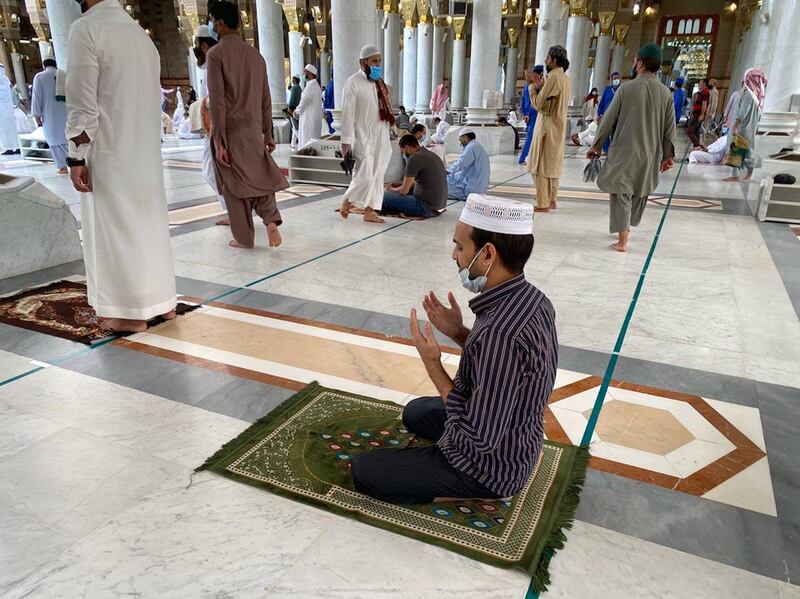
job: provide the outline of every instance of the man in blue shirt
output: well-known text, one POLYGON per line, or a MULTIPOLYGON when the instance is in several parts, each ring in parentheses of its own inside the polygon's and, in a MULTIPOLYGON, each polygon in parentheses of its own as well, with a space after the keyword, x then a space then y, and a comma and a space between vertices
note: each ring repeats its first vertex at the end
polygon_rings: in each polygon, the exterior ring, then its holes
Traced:
POLYGON ((448 198, 464 201, 471 193, 486 194, 489 186, 490 172, 490 163, 488 155, 482 146, 476 139, 476 135, 472 129, 466 127, 459 130, 459 141, 463 148, 460 157, 448 167, 447 174, 448 198))
POLYGON ((679 123, 684 111, 684 107, 686 99, 686 93, 683 88, 684 82, 684 78, 678 78, 675 82, 675 89, 673 93, 674 108, 676 121, 676 125, 679 123))
POLYGON ((520 111, 527 124, 527 130, 525 142, 519 158, 519 164, 524 164, 526 163, 532 140, 535 125, 538 113, 531 102, 529 88, 532 83, 532 79, 533 73, 537 73, 541 76, 544 72, 544 65, 536 65, 531 73, 527 75, 526 80, 527 84, 523 90, 520 111))
MULTIPOLYGON (((602 116, 606 111, 610 105, 621 82, 620 72, 615 72, 611 74, 611 85, 606 87, 599 103, 597 112, 598 116, 597 122, 598 126, 602 120, 602 116)), ((611 143, 611 137, 609 137, 604 144, 602 150, 604 154, 607 154, 611 143)))
POLYGON ((329 133, 332 134, 336 131, 333 127, 333 117, 331 112, 334 108, 334 89, 333 74, 331 69, 331 78, 326 86, 324 91, 323 106, 325 119, 328 125, 329 133))

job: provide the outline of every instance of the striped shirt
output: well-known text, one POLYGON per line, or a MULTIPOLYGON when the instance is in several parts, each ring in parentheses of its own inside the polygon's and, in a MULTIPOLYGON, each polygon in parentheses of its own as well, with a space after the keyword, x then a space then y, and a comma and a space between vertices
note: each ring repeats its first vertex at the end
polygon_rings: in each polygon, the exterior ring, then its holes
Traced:
POLYGON ((556 374, 558 347, 555 324, 555 311, 549 299, 539 290, 520 275, 473 298, 468 304, 476 316, 476 321, 466 340, 454 386, 446 401, 447 418, 443 435, 437 444, 450 464, 500 496, 513 495, 524 486, 539 455, 544 434, 543 417, 545 407, 553 388, 556 374))

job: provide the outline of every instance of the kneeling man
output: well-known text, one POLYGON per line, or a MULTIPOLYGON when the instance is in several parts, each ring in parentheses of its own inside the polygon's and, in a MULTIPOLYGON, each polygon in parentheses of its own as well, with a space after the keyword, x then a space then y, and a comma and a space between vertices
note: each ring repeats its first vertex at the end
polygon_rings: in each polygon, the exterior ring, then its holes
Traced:
POLYGON ((512 496, 524 486, 539 456, 543 439, 543 413, 555 381, 558 351, 554 308, 546 296, 524 278, 523 269, 533 249, 533 207, 527 204, 475 195, 470 195, 455 230, 453 255, 463 286, 477 295, 468 305, 477 318, 471 331, 463 325, 461 310, 451 292, 447 308, 431 293, 422 300, 429 321, 441 332, 464 348, 456 378, 452 380, 441 365, 441 351, 429 323, 422 332, 414 309, 411 313, 411 334, 439 396, 413 399, 403 411, 403 424, 410 431, 435 443, 429 446, 398 449, 378 449, 358 455, 352 462, 353 484, 358 491, 384 501, 401 504, 428 503, 438 499, 494 499, 512 496))
POLYGON ((428 218, 437 216, 444 211, 447 201, 447 188, 446 171, 444 165, 438 156, 422 146, 413 134, 406 134, 399 141, 400 150, 407 159, 404 180, 400 183, 387 185, 384 194, 381 214, 402 214, 406 216, 428 218))

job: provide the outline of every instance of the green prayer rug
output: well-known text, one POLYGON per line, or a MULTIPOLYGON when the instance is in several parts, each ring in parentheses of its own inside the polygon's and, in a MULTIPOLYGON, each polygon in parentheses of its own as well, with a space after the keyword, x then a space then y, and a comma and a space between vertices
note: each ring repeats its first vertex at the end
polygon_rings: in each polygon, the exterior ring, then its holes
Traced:
POLYGON ((276 493, 422 541, 434 544, 499 567, 523 569, 532 575, 535 591, 545 590, 549 581, 548 566, 554 551, 561 548, 566 540, 563 530, 571 527, 585 473, 588 454, 587 449, 550 442, 544 443, 540 459, 523 489, 509 501, 463 501, 406 506, 394 505, 370 498, 353 490, 350 463, 358 453, 376 448, 400 448, 427 444, 404 428, 401 417, 403 406, 326 388, 313 383, 258 421, 208 459, 198 470, 209 470, 238 481, 268 489, 276 493))

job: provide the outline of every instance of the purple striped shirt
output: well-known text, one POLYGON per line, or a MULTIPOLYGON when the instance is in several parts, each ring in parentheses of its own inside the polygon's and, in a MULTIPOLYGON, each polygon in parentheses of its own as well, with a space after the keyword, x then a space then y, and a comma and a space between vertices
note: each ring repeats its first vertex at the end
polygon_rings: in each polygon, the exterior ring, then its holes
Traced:
POLYGON ((543 439, 543 413, 555 381, 558 350, 554 309, 548 298, 520 275, 473 298, 469 304, 476 317, 475 325, 467 337, 453 389, 446 400, 447 417, 444 432, 437 444, 450 464, 501 496, 511 495, 520 490, 527 480, 538 457, 543 439))

